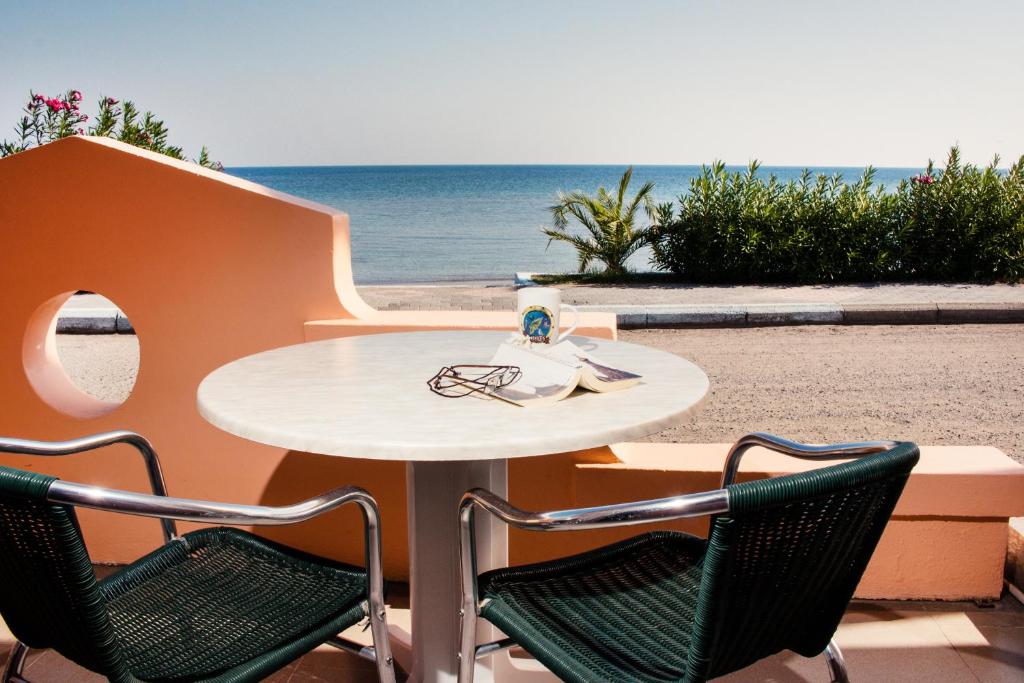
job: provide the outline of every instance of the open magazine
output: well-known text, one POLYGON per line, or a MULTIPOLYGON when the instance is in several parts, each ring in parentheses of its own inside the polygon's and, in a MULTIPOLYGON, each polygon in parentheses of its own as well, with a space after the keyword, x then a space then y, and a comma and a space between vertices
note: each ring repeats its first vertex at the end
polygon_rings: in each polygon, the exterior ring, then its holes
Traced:
POLYGON ((497 366, 517 366, 521 371, 521 377, 512 384, 495 388, 487 393, 503 400, 523 406, 545 405, 564 399, 578 387, 597 392, 605 392, 621 390, 634 386, 642 379, 640 375, 609 366, 567 340, 551 346, 520 343, 503 342, 489 364, 497 366))

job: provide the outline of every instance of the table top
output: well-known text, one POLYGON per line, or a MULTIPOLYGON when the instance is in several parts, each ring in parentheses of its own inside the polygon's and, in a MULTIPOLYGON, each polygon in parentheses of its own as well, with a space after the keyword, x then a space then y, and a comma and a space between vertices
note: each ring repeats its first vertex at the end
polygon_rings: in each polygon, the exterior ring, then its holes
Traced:
POLYGON ((679 423, 699 406, 709 389, 709 380, 700 368, 679 356, 640 345, 574 336, 571 341, 608 364, 644 375, 641 384, 618 392, 596 393, 578 390, 562 401, 544 406, 522 407, 491 398, 446 398, 432 393, 426 383, 441 367, 454 364, 486 363, 509 332, 437 331, 359 336, 307 343, 275 349, 238 359, 212 372, 200 384, 197 397, 199 411, 206 420, 229 433, 264 444, 312 453, 384 460, 435 461, 498 459, 574 451, 643 437, 679 423))

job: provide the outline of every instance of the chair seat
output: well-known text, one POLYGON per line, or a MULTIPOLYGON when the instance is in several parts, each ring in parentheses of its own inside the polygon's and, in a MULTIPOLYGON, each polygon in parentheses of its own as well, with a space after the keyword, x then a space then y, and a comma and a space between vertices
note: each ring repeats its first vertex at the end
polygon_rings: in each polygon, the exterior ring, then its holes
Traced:
POLYGON ((101 583, 116 636, 125 653, 129 669, 136 678, 151 681, 200 680, 235 681, 257 680, 310 650, 328 638, 363 619, 368 577, 362 569, 312 556, 231 528, 215 528, 189 533, 142 558, 101 583))
POLYGON ((480 613, 561 678, 568 681, 677 681, 684 678, 701 575, 706 541, 688 534, 658 531, 585 553, 549 562, 496 570, 481 575, 479 586, 480 598, 487 601, 480 613))

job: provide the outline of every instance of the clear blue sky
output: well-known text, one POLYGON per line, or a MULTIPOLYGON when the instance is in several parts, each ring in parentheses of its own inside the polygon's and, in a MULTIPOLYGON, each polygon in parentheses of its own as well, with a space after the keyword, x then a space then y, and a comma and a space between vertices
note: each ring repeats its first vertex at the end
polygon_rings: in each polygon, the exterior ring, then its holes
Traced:
POLYGON ((0 138, 7 137, 30 87, 49 94, 71 87, 81 88, 91 108, 99 93, 132 99, 166 119, 174 141, 193 153, 205 142, 226 165, 461 163, 703 163, 717 158, 740 164, 757 157, 767 164, 918 166, 959 141, 967 158, 981 163, 998 151, 1007 163, 1024 153, 1024 74, 1021 53, 1024 5, 1020 0, 833 1, 693 0, 406 2, 68 2, 4 0, 0 15, 0 138))

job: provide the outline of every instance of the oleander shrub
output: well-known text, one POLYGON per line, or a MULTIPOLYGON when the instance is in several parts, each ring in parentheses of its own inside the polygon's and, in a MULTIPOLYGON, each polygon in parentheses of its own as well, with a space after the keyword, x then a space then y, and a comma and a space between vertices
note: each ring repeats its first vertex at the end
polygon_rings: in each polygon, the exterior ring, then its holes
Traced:
POLYGON ((988 281, 1024 279, 1024 156, 1006 173, 997 170, 998 158, 983 169, 961 163, 958 149, 952 148, 946 167, 938 171, 931 162, 924 173, 902 183, 891 193, 873 182, 874 171, 869 167, 855 183, 845 183, 841 176, 802 174, 800 179, 782 183, 774 175, 762 176, 755 161, 743 172, 728 171, 721 162, 705 167, 677 202, 655 207, 651 263, 688 281, 710 283, 788 282, 815 283, 916 279, 988 281))
POLYGON ((899 186, 901 265, 903 269, 917 277, 936 280, 1021 281, 1024 277, 1024 156, 1005 173, 998 172, 998 156, 985 168, 962 164, 958 149, 953 147, 944 170, 936 171, 930 162, 926 171, 899 186))
MULTIPOLYGON (((86 135, 107 137, 181 160, 187 160, 182 148, 168 143, 168 131, 164 122, 149 111, 142 113, 132 101, 120 101, 114 98, 102 96, 98 100, 96 114, 92 118, 82 110, 83 97, 81 92, 73 89, 55 97, 29 91, 29 99, 14 129, 16 139, 0 141, 0 158, 4 157, 63 138, 78 135, 86 135)), ((210 158, 207 148, 203 146, 194 162, 204 167, 222 171, 224 166, 210 158)))

